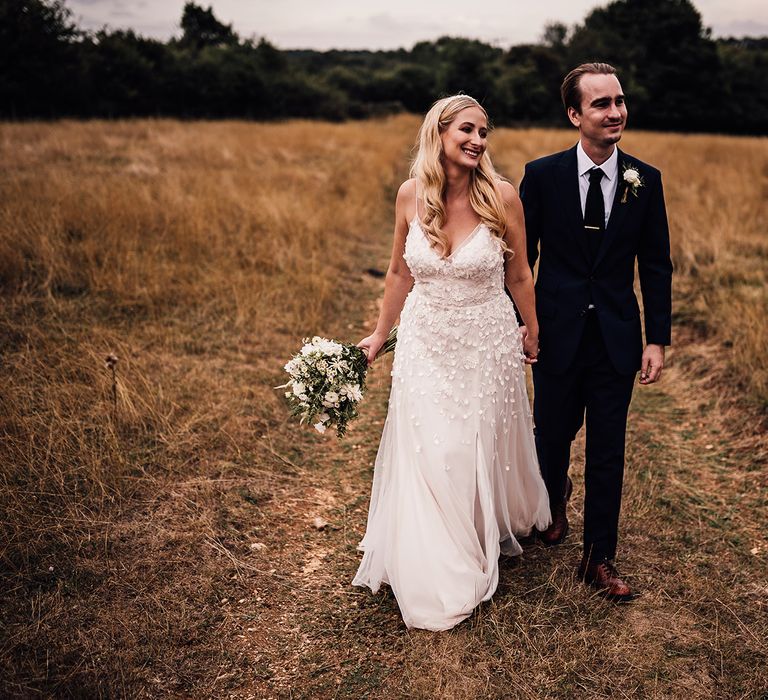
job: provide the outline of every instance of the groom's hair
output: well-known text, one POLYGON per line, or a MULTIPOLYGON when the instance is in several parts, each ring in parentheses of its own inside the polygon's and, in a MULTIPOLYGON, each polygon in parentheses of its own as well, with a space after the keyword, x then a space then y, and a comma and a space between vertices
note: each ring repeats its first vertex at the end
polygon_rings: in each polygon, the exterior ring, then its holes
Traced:
POLYGON ((616 75, 616 69, 609 64, 600 62, 583 63, 569 72, 564 79, 560 89, 562 101, 566 111, 571 107, 575 109, 578 113, 581 113, 581 104, 582 96, 579 83, 583 74, 599 74, 616 75))

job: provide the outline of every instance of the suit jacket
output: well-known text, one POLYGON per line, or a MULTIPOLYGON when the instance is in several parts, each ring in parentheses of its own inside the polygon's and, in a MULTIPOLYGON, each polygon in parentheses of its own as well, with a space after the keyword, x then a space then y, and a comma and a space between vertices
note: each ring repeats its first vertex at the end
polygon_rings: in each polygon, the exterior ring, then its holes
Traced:
POLYGON ((635 265, 637 261, 644 311, 646 343, 669 345, 671 333, 671 265, 669 235, 660 171, 619 149, 618 184, 608 223, 596 258, 592 262, 584 232, 578 184, 576 146, 570 149, 527 163, 520 190, 525 216, 528 260, 532 270, 538 258, 539 265, 536 283, 536 306, 540 329, 540 351, 537 369, 555 374, 565 373, 573 361, 585 327, 588 306, 593 303, 611 363, 619 374, 630 374, 639 370, 642 356, 642 336, 639 306, 634 291, 635 265), (628 191, 625 203, 621 201, 626 188, 622 178, 623 168, 629 165, 637 169, 644 182, 635 195, 628 191))

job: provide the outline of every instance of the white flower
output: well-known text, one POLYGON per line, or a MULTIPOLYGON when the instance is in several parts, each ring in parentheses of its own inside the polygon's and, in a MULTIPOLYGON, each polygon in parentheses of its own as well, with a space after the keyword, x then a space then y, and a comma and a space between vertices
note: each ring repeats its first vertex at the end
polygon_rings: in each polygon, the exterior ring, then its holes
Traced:
POLYGON ((629 168, 624 171, 623 176, 624 181, 628 183, 633 186, 637 186, 640 185, 641 181, 638 171, 632 168, 629 168))
POLYGON ((348 371, 349 367, 346 361, 336 359, 331 362, 331 368, 337 372, 340 373, 348 371))
POLYGON ((312 345, 315 350, 319 350, 325 355, 341 355, 343 351, 343 346, 337 342, 316 336, 312 340, 312 345))
POLYGON ((301 393, 298 397, 301 402, 308 402, 309 400, 309 398, 307 394, 301 393))
POLYGON ((302 370, 303 363, 300 357, 293 357, 284 367, 285 371, 291 375, 295 375, 301 368, 302 370))
POLYGON ((324 423, 320 422, 319 422, 315 424, 314 425, 315 430, 316 429, 318 433, 322 434, 326 431, 326 427, 324 423))
POLYGON ((347 396, 349 396, 352 401, 358 402, 362 399, 363 395, 359 385, 355 384, 346 384, 343 389, 347 396))
POLYGON ((340 398, 336 392, 330 391, 324 395, 323 405, 327 407, 332 407, 337 406, 340 398))
POLYGON ((294 382, 292 387, 294 395, 300 396, 306 393, 306 387, 303 383, 299 382, 294 382))
POLYGON ((309 344, 305 344, 301 349, 301 355, 306 356, 316 351, 316 349, 313 345, 309 344))

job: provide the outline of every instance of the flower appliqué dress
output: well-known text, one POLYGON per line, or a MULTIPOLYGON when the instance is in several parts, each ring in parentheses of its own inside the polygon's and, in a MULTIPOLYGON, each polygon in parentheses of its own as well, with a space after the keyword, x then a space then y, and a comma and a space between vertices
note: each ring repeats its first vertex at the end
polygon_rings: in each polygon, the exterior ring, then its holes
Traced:
POLYGON ((537 460, 525 380, 522 341, 512 303, 504 291, 504 256, 501 243, 482 222, 447 258, 441 258, 431 246, 415 216, 407 234, 404 257, 415 283, 405 302, 400 319, 388 411, 375 464, 367 531, 359 546, 364 556, 352 584, 378 591, 382 582, 391 586, 406 626, 438 631, 449 629, 468 617, 480 602, 490 599, 498 585, 500 552, 512 556, 523 552, 515 536, 528 535, 533 527, 543 530, 551 523, 548 498, 537 460))

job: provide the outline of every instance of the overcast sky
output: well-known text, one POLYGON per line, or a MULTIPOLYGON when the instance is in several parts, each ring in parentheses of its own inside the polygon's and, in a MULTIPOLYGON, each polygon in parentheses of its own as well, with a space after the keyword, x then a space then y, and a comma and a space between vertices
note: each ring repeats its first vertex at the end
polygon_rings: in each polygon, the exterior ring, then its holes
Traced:
MULTIPOLYGON (((352 48, 375 49, 409 48, 417 41, 432 40, 444 35, 474 38, 506 47, 515 44, 539 40, 545 23, 555 21, 571 24, 581 21, 589 10, 608 3, 591 0, 490 0, 480 3, 467 0, 306 0, 198 0, 198 4, 212 7, 219 21, 230 24, 241 37, 265 37, 280 48, 348 49, 352 48)), ((165 40, 180 33, 179 24, 185 0, 69 0, 66 4, 73 12, 78 25, 85 29, 98 29, 106 25, 113 29, 132 29, 141 35, 165 40)), ((716 36, 768 35, 768 2, 764 0, 695 0, 705 25, 711 28, 716 36)))

